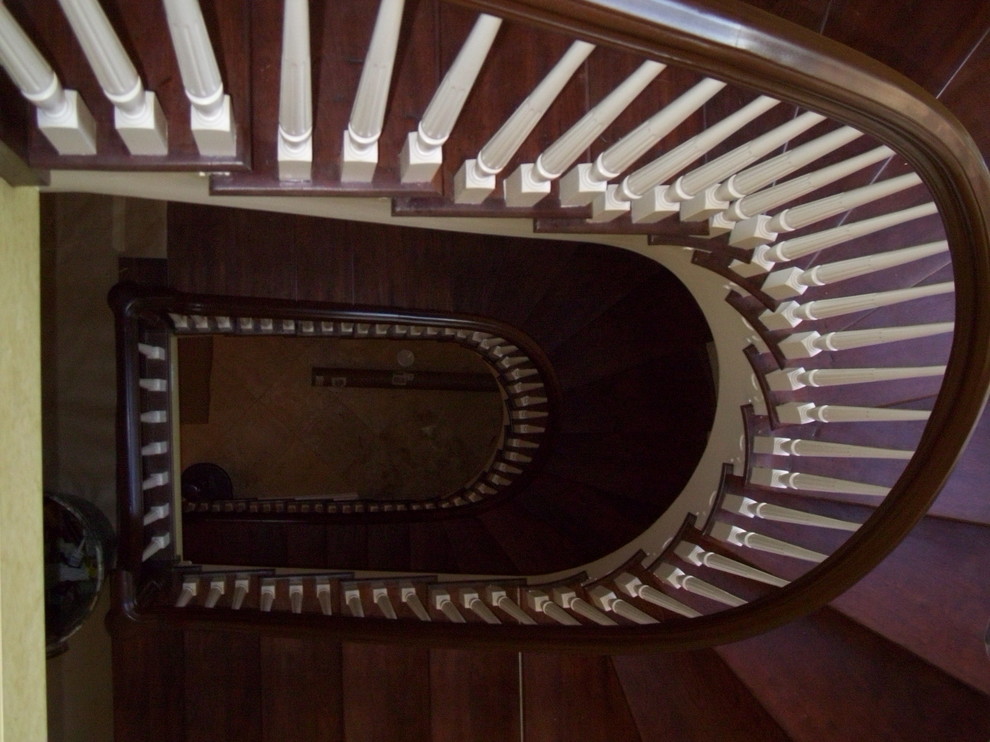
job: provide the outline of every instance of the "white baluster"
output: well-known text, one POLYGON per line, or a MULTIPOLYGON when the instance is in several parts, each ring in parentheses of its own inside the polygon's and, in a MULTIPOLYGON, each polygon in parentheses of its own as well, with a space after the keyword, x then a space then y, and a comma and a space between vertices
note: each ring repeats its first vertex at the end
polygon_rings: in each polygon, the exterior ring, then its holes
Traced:
POLYGON ((141 456, 148 457, 162 455, 166 454, 168 451, 168 443, 165 441, 159 441, 144 445, 141 449, 141 456))
POLYGON ((275 580, 270 578, 262 580, 260 588, 260 598, 259 607, 261 612, 270 612, 273 607, 276 595, 276 584, 275 580))
POLYGON ((760 467, 753 467, 750 476, 750 482, 755 485, 773 488, 822 492, 884 496, 889 492, 889 488, 881 486, 806 473, 760 467))
POLYGON ((595 162, 577 165, 561 178, 560 189, 560 201, 563 206, 576 206, 587 205, 600 193, 605 192, 608 182, 622 173, 659 141, 672 131, 724 87, 725 83, 706 78, 599 155, 595 162))
POLYGON ((801 229, 817 222, 878 200, 921 184, 921 178, 914 172, 905 175, 878 182, 849 191, 836 194, 804 204, 786 209, 771 217, 761 216, 743 221, 734 227, 730 236, 730 244, 743 247, 754 247, 758 244, 774 242, 779 234, 801 229))
POLYGON ((578 596, 574 590, 570 588, 555 587, 551 591, 552 600, 558 605, 599 625, 608 626, 616 625, 615 621, 578 596))
POLYGON ((755 532, 746 530, 717 520, 710 533, 713 537, 724 542, 757 550, 817 563, 823 561, 827 555, 755 532))
POLYGON ((828 517, 817 514, 757 501, 750 498, 731 495, 727 495, 722 506, 724 510, 746 517, 793 524, 820 527, 836 530, 851 531, 857 530, 861 524, 828 517))
POLYGON ((762 290, 769 295, 778 300, 800 295, 810 286, 823 286, 906 264, 943 252, 947 249, 947 243, 943 241, 933 243, 873 254, 815 266, 806 270, 794 267, 784 269, 770 273, 763 283, 762 290))
POLYGON ((424 621, 431 621, 431 617, 420 599, 416 590, 411 584, 405 583, 400 585, 400 598, 402 602, 410 608, 419 620, 424 621))
POLYGON ((543 614, 560 624, 575 626, 580 625, 580 622, 555 603, 551 599, 545 592, 538 590, 526 590, 526 600, 527 606, 531 611, 543 614))
POLYGON ((202 156, 231 157, 236 154, 236 132, 232 118, 230 96, 225 94, 222 79, 198 0, 163 0, 172 40, 187 97, 191 104, 190 117, 191 130, 199 152, 202 156))
POLYGON ((165 156, 168 152, 167 129, 166 119, 154 93, 145 90, 133 64, 97 0, 58 0, 105 95, 115 106, 115 126, 131 155, 165 156))
POLYGON ((913 451, 907 450, 871 447, 817 440, 795 439, 779 437, 756 436, 753 442, 753 453, 774 455, 839 458, 862 458, 908 460, 912 457, 913 451))
POLYGON ((525 625, 533 625, 537 622, 509 597, 506 589, 495 585, 490 585, 485 588, 485 593, 487 601, 507 614, 520 624, 525 625))
POLYGON ((654 572, 655 576, 673 587, 680 589, 732 607, 743 605, 746 601, 695 576, 687 574, 682 570, 672 565, 663 563, 654 572))
POLYGON ((816 369, 806 370, 802 367, 775 371, 767 374, 766 379, 770 388, 775 391, 791 391, 806 387, 822 387, 917 378, 945 375, 946 365, 933 365, 935 366, 909 367, 854 368, 845 369, 841 368, 816 369))
POLYGON ((142 343, 138 343, 138 350, 141 355, 150 360, 165 360, 166 356, 165 347, 142 343))
POLYGON ((474 589, 465 589, 460 592, 461 603, 465 609, 470 610, 482 619, 486 624, 501 624, 499 620, 481 598, 478 591, 474 589))
POLYGON ((285 0, 284 5, 280 79, 278 140, 277 149, 279 180, 309 181, 312 177, 313 143, 312 139, 313 127, 309 10, 308 0, 285 0))
POLYGON ((4 5, 0 2, 0 64, 7 72, 24 97, 37 108, 36 119, 39 128, 60 155, 96 155, 96 125, 91 113, 76 91, 64 90, 56 74, 4 5))
POLYGON ((801 322, 825 319, 897 304, 926 297, 951 293, 955 290, 953 281, 940 283, 831 299, 815 300, 801 304, 791 301, 780 305, 776 311, 766 310, 760 316, 761 323, 769 330, 782 330, 796 328, 801 322))
POLYGON ((198 593, 198 578, 187 578, 183 583, 181 590, 176 602, 175 606, 179 608, 186 607, 198 593))
POLYGON ((715 221, 719 233, 729 231, 721 226, 730 226, 733 232, 729 242, 736 246, 750 248, 773 240, 765 228, 770 218, 765 213, 841 179, 868 166, 895 154, 889 147, 881 146, 870 151, 833 165, 793 179, 735 201, 723 214, 724 224, 715 221), (744 228, 736 223, 753 218, 753 222, 744 228))
POLYGON ((590 110, 575 124, 540 155, 535 162, 520 165, 504 182, 504 193, 507 204, 511 206, 532 206, 550 193, 551 182, 559 178, 590 145, 619 115, 666 67, 660 63, 647 61, 590 110))
MULTIPOLYGON (((641 223, 655 222, 679 210, 679 203, 667 198, 670 188, 662 184, 754 119, 780 103, 772 98, 761 96, 645 166, 632 173, 615 188, 605 193, 607 202, 600 205, 602 215, 615 207, 621 209, 620 204, 632 202, 631 217, 634 222, 641 223)), ((686 198, 689 194, 682 190, 680 194, 686 198)), ((722 169, 725 161, 721 161, 717 168, 722 169)))
POLYGON ((218 577, 211 580, 210 588, 204 603, 204 608, 214 608, 222 595, 225 593, 225 577, 218 577))
POLYGON ((716 188, 719 183, 740 173, 743 169, 822 121, 826 118, 814 112, 806 112, 802 114, 679 178, 671 185, 666 197, 680 202, 680 221, 703 221, 729 204, 710 202, 704 198, 706 190, 716 188))
POLYGON ((167 391, 167 381, 164 379, 149 379, 143 378, 139 380, 139 387, 148 391, 159 392, 163 392, 167 391))
POLYGON ((155 522, 168 518, 170 511, 170 507, 168 503, 164 504, 152 506, 147 509, 143 519, 143 525, 147 526, 155 522))
POLYGON ((442 147, 449 137, 493 43, 502 21, 494 16, 481 14, 428 106, 415 132, 410 132, 400 156, 401 182, 406 183, 418 183, 431 181, 442 162, 442 147))
POLYGON ((675 548, 675 553, 682 559, 696 566, 705 566, 712 569, 778 587, 783 587, 787 585, 788 581, 764 571, 717 553, 704 549, 697 545, 683 540, 675 548))
POLYGON ((144 412, 139 415, 140 422, 148 424, 163 424, 167 422, 167 412, 164 410, 153 410, 151 411, 144 412))
POLYGON ((643 625, 657 623, 657 620, 626 601, 621 599, 604 585, 599 585, 589 589, 588 593, 595 607, 606 613, 613 613, 635 623, 643 625))
POLYGON ((142 488, 144 491, 167 485, 169 481, 169 477, 168 472, 159 472, 149 475, 142 483, 142 488))
POLYGON ((435 588, 430 592, 434 608, 444 614, 447 619, 454 623, 465 623, 466 621, 462 615, 458 611, 456 606, 451 599, 449 591, 441 588, 435 588))
POLYGON ((343 148, 341 168, 341 182, 371 182, 378 162, 378 140, 382 131, 403 12, 404 0, 381 0, 375 24, 349 120, 348 126, 343 135, 343 148))
POLYGON ((495 176, 504 169, 571 78, 595 47, 587 42, 577 41, 572 43, 568 50, 547 75, 517 108, 496 133, 481 149, 476 158, 466 160, 454 177, 455 202, 462 204, 479 204, 495 190, 495 176))
POLYGON ((248 592, 250 584, 249 578, 245 577, 237 577, 235 581, 235 586, 231 604, 231 608, 234 610, 238 610, 242 607, 244 599, 248 592))
POLYGON ((397 615, 391 602, 386 585, 377 584, 372 586, 372 600, 387 619, 396 619, 397 615))
POLYGON ((630 573, 622 573, 614 579, 616 587, 621 591, 633 597, 637 597, 650 603, 685 617, 692 618, 702 615, 697 611, 689 607, 651 586, 644 584, 641 580, 630 573))
MULTIPOLYGON (((727 218, 723 213, 733 201, 754 193, 848 143, 859 137, 862 133, 850 127, 842 127, 802 145, 788 150, 777 156, 749 168, 732 176, 722 183, 712 187, 696 197, 706 210, 717 209, 710 217, 710 235, 715 236, 730 231, 735 221, 727 218)), ((697 207, 688 207, 692 210, 697 207)))
POLYGON ((831 405, 816 405, 812 403, 792 402, 777 406, 777 414, 781 424, 803 424, 813 422, 837 423, 846 422, 922 421, 928 419, 930 412, 926 410, 912 410, 831 405))
POLYGON ((344 586, 343 594, 344 604, 346 605, 351 616, 361 618, 365 616, 362 599, 359 587, 355 585, 344 586))
POLYGON ((944 322, 921 325, 910 325, 862 330, 838 331, 822 335, 816 331, 792 334, 778 344, 779 351, 788 359, 808 358, 824 351, 840 351, 932 336, 952 332, 953 322, 944 322))
POLYGON ((303 583, 299 580, 291 580, 289 586, 289 591, 290 609, 293 614, 301 614, 303 605, 304 592, 303 583))
POLYGON ((146 561, 156 554, 165 549, 169 546, 171 541, 169 532, 164 534, 157 535, 150 538, 148 545, 144 550, 142 556, 142 561, 146 561))
POLYGON ((316 582, 316 595, 321 607, 321 611, 323 615, 332 615, 332 593, 330 583, 328 578, 319 578, 316 582))

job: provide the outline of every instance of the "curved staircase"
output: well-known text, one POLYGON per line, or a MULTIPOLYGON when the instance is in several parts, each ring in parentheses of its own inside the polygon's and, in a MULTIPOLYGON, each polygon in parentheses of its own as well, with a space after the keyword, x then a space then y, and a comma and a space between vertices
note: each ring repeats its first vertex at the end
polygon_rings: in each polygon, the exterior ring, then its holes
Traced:
MULTIPOLYGON (((253 3, 249 14, 220 2, 207 15, 232 105, 234 145, 222 154, 204 152, 193 100, 192 129, 171 114, 188 106, 175 64, 137 4, 116 2, 111 20, 140 59, 145 83, 169 115, 164 151, 134 153, 155 139, 114 118, 58 10, 10 1, 10 10, 62 79, 68 106, 89 101, 94 119, 59 129, 57 87, 26 91, 42 113, 35 129, 23 112, 5 117, 1 134, 37 168, 52 168, 55 188, 90 188, 358 220, 350 222, 170 205, 169 283, 182 291, 489 317, 519 328, 546 353, 562 390, 555 439, 530 480, 503 500, 442 513, 251 519, 237 513, 175 513, 166 414, 141 381, 169 394, 168 335, 198 331, 195 310, 169 318, 141 301, 119 304, 121 557, 112 618, 120 738, 492 739, 985 739, 990 729, 990 668, 983 648, 988 593, 979 583, 989 544, 981 451, 973 452, 926 517, 983 405, 987 381, 988 177, 978 150, 934 101, 891 72, 819 37, 729 3, 468 2, 352 4, 336 14, 290 0, 253 3), (209 171, 209 189, 181 175, 92 176, 96 168, 209 171), (718 406, 711 406, 709 339, 714 343, 718 406), (375 76, 392 92, 374 103, 375 76), (561 648, 600 654, 543 654, 561 648), (233 51, 249 37, 252 55, 233 51)), ((831 5, 787 8, 797 21, 827 30, 831 5)))

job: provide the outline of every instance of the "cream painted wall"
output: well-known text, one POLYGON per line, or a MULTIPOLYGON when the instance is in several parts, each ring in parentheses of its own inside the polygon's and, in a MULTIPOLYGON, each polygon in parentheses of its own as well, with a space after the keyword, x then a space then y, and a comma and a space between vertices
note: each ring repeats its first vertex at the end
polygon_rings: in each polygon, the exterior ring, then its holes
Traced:
POLYGON ((40 351, 40 297, 38 191, 31 187, 12 188, 0 179, 0 298, 5 314, 0 336, 0 437, 0 742, 42 742, 46 739, 45 658, 43 575, 40 351))

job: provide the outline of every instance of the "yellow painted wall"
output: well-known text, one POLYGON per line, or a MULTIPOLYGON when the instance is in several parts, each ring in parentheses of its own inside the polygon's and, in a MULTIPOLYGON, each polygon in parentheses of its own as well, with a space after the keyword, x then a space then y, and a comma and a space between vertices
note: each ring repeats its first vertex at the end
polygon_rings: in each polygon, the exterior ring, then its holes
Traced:
POLYGON ((0 324, 0 742, 42 742, 46 739, 42 508, 39 248, 38 219, 38 194, 36 188, 11 188, 0 178, 0 302, 3 312, 0 324))

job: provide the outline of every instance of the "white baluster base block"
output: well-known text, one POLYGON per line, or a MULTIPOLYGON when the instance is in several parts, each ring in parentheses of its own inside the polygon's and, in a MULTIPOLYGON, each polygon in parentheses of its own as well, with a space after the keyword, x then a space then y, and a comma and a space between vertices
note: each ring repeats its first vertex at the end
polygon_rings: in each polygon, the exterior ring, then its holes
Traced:
POLYGON ((371 183, 378 163, 378 142, 362 143, 355 139, 349 130, 345 130, 343 134, 343 142, 341 168, 341 182, 348 183, 371 183))
POLYGON ((589 163, 582 163, 573 168, 560 179, 559 196, 561 206, 585 206, 591 203, 595 197, 606 192, 608 183, 597 179, 592 176, 593 165, 589 163))
POLYGON ((144 95, 144 105, 141 111, 133 116, 126 114, 117 107, 114 113, 115 128, 131 154, 137 156, 164 156, 168 154, 167 121, 154 92, 146 91, 144 95))
POLYGON ((667 195, 669 186, 657 186, 649 191, 641 198, 635 200, 632 204, 631 216, 633 223, 641 224, 658 222, 679 212, 680 208, 680 202, 669 199, 667 195))
POLYGON ((503 192, 506 205, 512 207, 529 207, 533 206, 550 194, 551 188, 550 181, 534 177, 535 163, 526 163, 521 165, 509 176, 503 181, 503 192))
POLYGON ((96 126, 94 118, 86 105, 75 90, 64 90, 66 107, 59 115, 53 115, 42 109, 37 109, 37 126, 60 155, 93 155, 97 153, 96 138, 96 126))
POLYGON ((296 143, 285 140, 283 134, 279 130, 277 150, 279 181, 312 181, 313 146, 311 137, 302 142, 296 143))
POLYGON ((442 147, 438 146, 430 149, 425 149, 420 145, 418 132, 410 132, 407 136, 406 141, 400 154, 400 164, 401 182, 407 184, 431 182, 442 163, 442 147))
POLYGON ((218 114, 211 118, 205 116, 195 107, 190 108, 190 124, 192 133, 200 155, 210 157, 236 157, 236 131, 233 120, 230 96, 224 95, 221 109, 218 114))
POLYGON ((496 184, 495 174, 486 174, 478 167, 476 159, 467 159, 454 176, 454 201, 458 204, 480 204, 495 190, 496 184))

